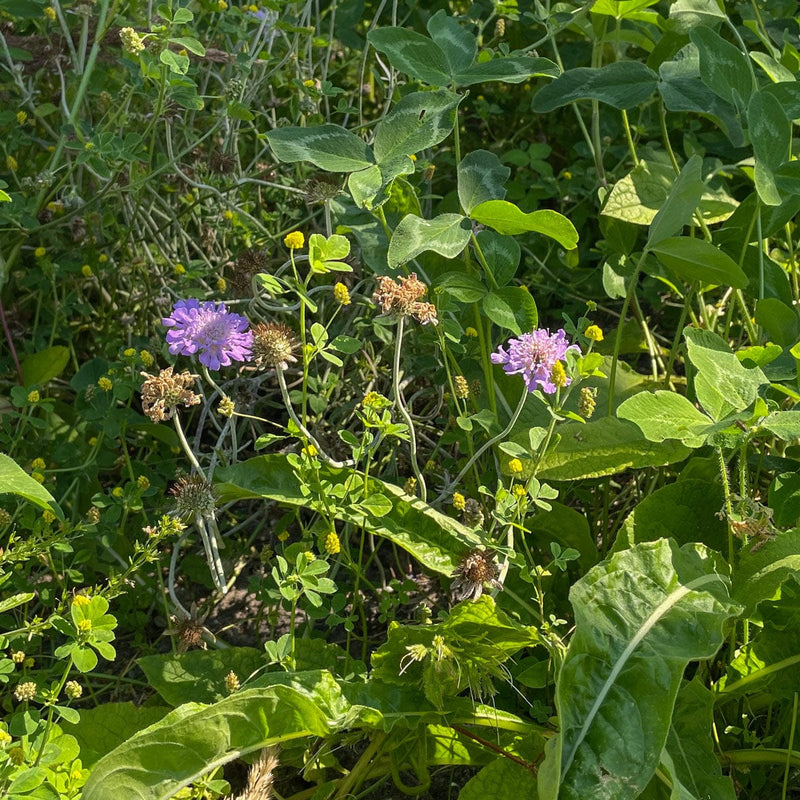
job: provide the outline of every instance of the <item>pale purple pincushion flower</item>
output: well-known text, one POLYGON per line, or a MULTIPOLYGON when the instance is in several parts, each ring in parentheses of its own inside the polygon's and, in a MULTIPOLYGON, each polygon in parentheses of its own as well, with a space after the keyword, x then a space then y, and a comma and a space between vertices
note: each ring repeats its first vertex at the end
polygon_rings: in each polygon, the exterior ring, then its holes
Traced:
POLYGON ((197 299, 179 300, 174 306, 172 316, 162 319, 162 324, 172 329, 165 335, 171 354, 198 355, 200 363, 212 370, 217 370, 222 366, 228 366, 234 361, 245 361, 250 358, 253 344, 253 334, 248 329, 248 320, 243 316, 227 311, 225 304, 209 301, 201 303, 197 299))
MULTIPOLYGON (((491 354, 492 363, 504 365, 504 371, 508 374, 523 374, 529 393, 535 391, 538 385, 547 395, 555 393, 557 388, 551 379, 553 368, 556 362, 564 360, 568 350, 581 351, 577 345, 569 345, 563 328, 551 335, 548 329, 536 329, 529 333, 521 334, 519 338, 508 339, 506 352, 501 345, 496 353, 491 354)), ((571 380, 567 377, 567 386, 571 380)))

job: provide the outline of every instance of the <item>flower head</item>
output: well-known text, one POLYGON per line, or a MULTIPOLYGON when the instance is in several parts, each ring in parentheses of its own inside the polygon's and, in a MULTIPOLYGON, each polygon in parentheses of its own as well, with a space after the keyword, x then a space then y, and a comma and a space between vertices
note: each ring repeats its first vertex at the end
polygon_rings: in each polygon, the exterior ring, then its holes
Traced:
POLYGON ((341 305, 347 305, 351 304, 351 300, 348 288, 343 282, 337 282, 334 287, 333 291, 336 301, 341 305))
POLYGON ((417 278, 416 273, 412 273, 410 276, 402 278, 399 284, 389 276, 378 276, 378 288, 373 296, 373 301, 380 305, 383 313, 398 317, 413 316, 422 324, 438 324, 436 307, 431 303, 421 301, 427 290, 426 285, 417 278))
POLYGON ((490 550, 483 550, 475 548, 462 558, 453 575, 455 579, 451 586, 451 591, 455 600, 460 601, 470 597, 476 600, 482 595, 484 584, 488 583, 494 588, 501 588, 498 578, 500 571, 494 560, 494 552, 490 550))
MULTIPOLYGON (((556 363, 565 359, 566 353, 570 350, 579 351, 578 345, 568 345, 563 328, 552 334, 547 329, 537 329, 508 340, 506 352, 502 346, 490 356, 493 363, 504 365, 504 371, 508 374, 523 374, 529 393, 539 388, 547 394, 555 394, 557 387, 552 379, 553 369, 556 363)), ((563 385, 569 385, 570 379, 565 376, 563 385)))
POLYGON ((287 234, 284 238, 284 243, 290 250, 301 249, 304 245, 305 241, 304 234, 300 231, 294 231, 287 234))
POLYGON ((155 423, 170 419, 176 407, 181 403, 187 408, 200 402, 200 397, 189 389, 197 376, 185 371, 177 375, 173 375, 173 366, 160 371, 159 376, 153 376, 142 373, 146 378, 141 388, 143 412, 155 423))
POLYGON ((283 323, 258 323, 253 330, 253 357, 257 366, 262 369, 269 367, 274 367, 287 370, 289 362, 296 362, 296 358, 292 353, 298 342, 293 330, 283 323))
POLYGON ((253 344, 253 333, 247 329, 249 321, 243 316, 227 311, 224 303, 205 302, 201 303, 197 299, 180 300, 174 305, 172 316, 161 319, 164 326, 171 328, 166 335, 171 354, 193 355, 197 353, 201 364, 213 370, 229 365, 234 361, 245 361, 250 358, 253 344))
POLYGON ((196 514, 206 515, 213 514, 216 502, 213 485, 197 474, 182 478, 169 490, 175 499, 177 513, 183 517, 190 517, 196 514))

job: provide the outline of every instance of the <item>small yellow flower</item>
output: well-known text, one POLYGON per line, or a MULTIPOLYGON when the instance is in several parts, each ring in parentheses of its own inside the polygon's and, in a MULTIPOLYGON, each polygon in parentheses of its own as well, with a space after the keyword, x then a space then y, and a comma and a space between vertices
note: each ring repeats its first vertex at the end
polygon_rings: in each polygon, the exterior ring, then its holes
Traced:
POLYGON ((88 444, 91 448, 96 446, 98 442, 98 438, 94 436, 93 436, 88 440, 88 444))
POLYGON ((234 216, 233 212, 227 209, 222 214, 223 218, 229 221, 233 220, 234 216))
POLYGON ((18 766, 21 765, 25 762, 25 755, 24 750, 20 747, 15 747, 8 752, 10 762, 18 766))
POLYGON ((27 113, 23 110, 19 110, 16 115, 16 118, 19 125, 24 125, 27 120, 27 113))
POLYGON ((315 81, 312 79, 308 79, 303 82, 303 85, 307 88, 313 88, 315 85, 315 81))
POLYGON ((73 606, 82 607, 89 606, 91 602, 90 598, 86 595, 82 594, 78 594, 73 597, 72 604, 73 606))
POLYGON ((228 9, 228 5, 226 1, 224 0, 218 0, 218 1, 217 5, 218 11, 222 12, 228 9))
POLYGON ((288 531, 283 530, 285 531, 282 531, 277 535, 278 541, 283 542, 287 541, 289 539, 289 535, 288 531))
POLYGON ((256 13, 259 11, 259 7, 255 4, 252 4, 248 6, 248 10, 252 13, 256 13))
POLYGON ((143 365, 146 367, 152 366, 154 359, 152 355, 146 350, 140 350, 139 356, 142 361, 143 365))
POLYGON ((123 356, 127 358, 132 358, 136 356, 136 350, 133 348, 128 348, 123 351, 123 356))
POLYGON ((46 462, 42 458, 38 457, 32 461, 31 465, 32 469, 41 470, 46 469, 46 462))
POLYGON ((35 258, 40 259, 46 255, 47 251, 45 247, 40 246, 35 249, 34 254, 35 258))
POLYGON ((41 484, 44 483, 45 477, 43 474, 37 471, 35 471, 31 473, 31 477, 36 481, 41 484))
POLYGON ((223 277, 217 278, 217 288, 220 293, 226 292, 227 288, 227 280, 223 277))
POLYGON ((98 379, 97 383, 100 388, 104 391, 110 391, 113 387, 113 383, 108 377, 103 376, 98 379))
POLYGON ((568 381, 566 371, 562 362, 557 360, 553 366, 551 373, 551 382, 558 388, 562 388, 566 386, 568 381))
POLYGON ((93 142, 89 141, 84 143, 84 149, 87 150, 91 150, 95 148, 95 144, 93 142))
POLYGON ((293 231, 286 235, 284 239, 284 243, 290 250, 301 249, 304 245, 305 241, 304 234, 299 231, 293 231))
POLYGON ((49 6, 44 9, 44 14, 48 20, 53 21, 56 19, 56 12, 54 8, 49 6))
POLYGON ((24 651, 14 651, 11 655, 12 662, 16 664, 22 664, 25 660, 26 655, 24 651))
POLYGON ((416 162, 417 160, 417 156, 414 154, 410 154, 409 157, 413 162, 416 162))
POLYGON ((310 458, 314 457, 318 454, 318 450, 313 444, 309 444, 301 449, 302 454, 310 458))
POLYGON ((525 487, 521 484, 516 484, 513 489, 513 494, 519 499, 523 498, 527 493, 525 487))
POLYGON ((92 628, 92 624, 91 619, 85 618, 78 621, 77 625, 77 629, 81 632, 88 633, 92 628))
POLYGON ((184 266, 180 263, 176 263, 173 268, 175 274, 180 276, 185 274, 186 270, 184 266))
POLYGON ((351 300, 349 291, 345 284, 341 282, 337 282, 334 286, 333 293, 334 291, 334 296, 337 302, 342 305, 347 305, 351 304, 351 300))
POLYGON ((219 414, 227 418, 231 418, 235 410, 235 402, 229 397, 225 396, 220 402, 217 408, 219 414))
POLYGON ((39 402, 40 398, 40 393, 36 390, 32 390, 27 397, 27 401, 32 404, 39 402))
POLYGON ((23 668, 28 669, 32 669, 35 664, 35 658, 28 656, 30 657, 26 657, 23 663, 23 668))
POLYGON ((146 476, 142 475, 137 478, 137 486, 141 491, 145 491, 150 488, 150 481, 146 476))
POLYGON ((81 272, 84 277, 89 278, 93 276, 93 272, 91 266, 86 264, 81 267, 81 272))
POLYGON ((324 543, 324 548, 327 553, 331 555, 335 555, 339 553, 341 549, 341 544, 338 536, 335 531, 331 531, 326 537, 324 543))
POLYGON ((123 488, 118 486, 113 489, 111 493, 113 497, 118 498, 118 499, 122 497, 124 493, 124 492, 123 488))
POLYGON ((467 327, 465 330, 465 335, 471 338, 475 338, 479 335, 476 329, 472 327, 467 327))
POLYGON ((455 492, 452 498, 452 505, 455 510, 459 511, 463 511, 466 504, 466 500, 463 494, 455 492))
POLYGON ((523 473, 523 465, 520 459, 516 458, 512 458, 508 464, 508 468, 511 473, 517 475, 523 473))
POLYGON ((573 176, 571 172, 567 170, 566 169, 563 173, 563 178, 566 180, 570 180, 573 176))
POLYGON ((101 254, 98 258, 98 262, 101 263, 106 263, 108 260, 108 256, 104 254, 101 254))
POLYGON ((596 342, 600 342, 604 340, 604 335, 602 330, 599 326, 595 325, 590 325, 584 333, 586 337, 592 341, 596 342))
POLYGON ((0 747, 5 747, 5 745, 12 741, 12 737, 4 730, 0 730, 0 747))
POLYGON ((308 562, 312 562, 316 560, 316 557, 314 553, 310 551, 305 551, 303 555, 305 556, 308 562))
POLYGON ((43 510, 42 516, 43 520, 48 524, 50 524, 55 521, 56 517, 49 509, 43 510))
POLYGON ((68 699, 73 700, 80 698, 83 692, 82 686, 76 680, 72 680, 67 682, 64 688, 65 693, 68 699))
POLYGON ((18 167, 18 163, 16 159, 11 155, 6 156, 6 165, 8 169, 15 172, 18 167))
POLYGON ((48 145, 46 148, 47 152, 51 153, 55 152, 56 148, 52 145, 48 145))

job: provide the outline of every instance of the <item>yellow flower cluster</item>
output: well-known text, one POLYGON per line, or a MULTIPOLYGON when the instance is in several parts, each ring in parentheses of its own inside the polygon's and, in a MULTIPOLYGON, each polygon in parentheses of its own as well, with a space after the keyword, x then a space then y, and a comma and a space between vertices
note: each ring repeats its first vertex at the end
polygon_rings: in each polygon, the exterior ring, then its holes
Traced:
POLYGON ((305 243, 305 238, 303 233, 299 231, 294 231, 287 234, 284 238, 284 242, 285 246, 292 250, 304 248, 303 247, 305 243))

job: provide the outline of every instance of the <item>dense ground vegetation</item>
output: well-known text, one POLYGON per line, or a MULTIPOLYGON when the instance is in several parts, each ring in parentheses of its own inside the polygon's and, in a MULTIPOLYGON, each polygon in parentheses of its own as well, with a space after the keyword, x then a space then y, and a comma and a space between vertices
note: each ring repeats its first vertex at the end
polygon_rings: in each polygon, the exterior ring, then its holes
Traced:
POLYGON ((351 798, 693 800, 800 798, 800 344, 798 238, 800 24, 791 0, 640 0, 461 2, 166 0, 0 0, 0 795, 14 799, 209 798, 324 800, 351 798))

